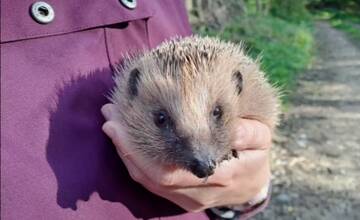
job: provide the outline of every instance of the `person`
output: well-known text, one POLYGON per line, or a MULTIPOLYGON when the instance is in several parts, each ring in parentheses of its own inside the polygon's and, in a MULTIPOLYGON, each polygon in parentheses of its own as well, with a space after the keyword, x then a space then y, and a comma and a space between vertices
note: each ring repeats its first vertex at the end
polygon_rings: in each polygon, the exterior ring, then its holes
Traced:
POLYGON ((114 119, 113 108, 106 97, 113 86, 112 75, 114 68, 127 55, 149 49, 174 36, 189 36, 191 31, 183 1, 107 0, 89 2, 84 0, 64 1, 56 0, 32 3, 20 0, 2 0, 1 5, 1 193, 1 219, 135 219, 139 218, 184 219, 201 219, 229 217, 249 218, 263 208, 268 202, 267 190, 270 177, 269 150, 271 143, 271 133, 265 125, 253 120, 239 119, 238 130, 234 136, 234 146, 240 153, 240 160, 231 161, 203 183, 186 172, 149 163, 139 156, 127 154, 129 147, 125 144, 126 136, 114 119), (229 210, 214 207, 235 205, 244 207, 233 216, 227 216, 229 210), (207 208, 213 211, 204 213, 207 208))

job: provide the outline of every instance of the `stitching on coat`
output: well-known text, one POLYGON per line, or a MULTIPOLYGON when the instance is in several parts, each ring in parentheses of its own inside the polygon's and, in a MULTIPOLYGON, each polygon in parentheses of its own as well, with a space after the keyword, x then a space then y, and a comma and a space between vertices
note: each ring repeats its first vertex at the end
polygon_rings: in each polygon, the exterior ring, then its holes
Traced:
POLYGON ((51 36, 55 36, 73 33, 85 30, 88 30, 97 28, 105 26, 112 24, 126 22, 130 22, 136 20, 141 20, 143 19, 152 17, 154 13, 154 11, 150 11, 146 13, 145 14, 138 17, 132 16, 126 17, 126 19, 123 17, 119 19, 119 21, 108 23, 103 23, 95 25, 96 24, 90 24, 74 28, 66 28, 56 32, 44 32, 40 34, 36 34, 24 35, 17 39, 13 39, 5 40, 1 39, 1 43, 8 43, 16 41, 25 40, 30 40, 30 39, 46 37, 51 36), (126 20, 121 20, 121 19, 125 19, 126 20))

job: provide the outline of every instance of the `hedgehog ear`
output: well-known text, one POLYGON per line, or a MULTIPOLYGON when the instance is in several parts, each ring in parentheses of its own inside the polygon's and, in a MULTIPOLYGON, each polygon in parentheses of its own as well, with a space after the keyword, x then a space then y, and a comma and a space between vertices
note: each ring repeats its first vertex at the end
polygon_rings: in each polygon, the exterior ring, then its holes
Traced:
POLYGON ((133 98, 138 95, 138 84, 140 80, 140 75, 141 75, 140 71, 136 68, 130 72, 130 75, 128 81, 128 91, 130 98, 133 98))
POLYGON ((240 94, 243 88, 243 77, 240 71, 236 71, 234 72, 232 77, 234 82, 236 83, 236 89, 237 95, 241 95, 240 94))

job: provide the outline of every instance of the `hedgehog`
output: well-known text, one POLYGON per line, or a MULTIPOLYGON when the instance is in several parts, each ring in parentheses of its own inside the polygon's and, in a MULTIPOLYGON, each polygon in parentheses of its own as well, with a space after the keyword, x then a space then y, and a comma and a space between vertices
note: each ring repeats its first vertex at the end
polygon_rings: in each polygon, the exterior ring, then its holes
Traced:
POLYGON ((223 160, 227 160, 237 156, 231 145, 231 136, 237 118, 245 118, 258 120, 269 126, 273 131, 278 122, 279 108, 279 94, 278 89, 270 84, 265 75, 260 69, 259 60, 254 60, 247 56, 244 47, 240 44, 225 42, 215 38, 207 37, 191 36, 183 38, 177 38, 166 41, 154 49, 129 58, 116 69, 114 76, 115 85, 109 98, 118 111, 118 119, 126 130, 131 145, 135 152, 139 152, 149 159, 154 160, 165 165, 174 165, 189 171, 199 178, 206 178, 212 175, 215 169, 223 160))

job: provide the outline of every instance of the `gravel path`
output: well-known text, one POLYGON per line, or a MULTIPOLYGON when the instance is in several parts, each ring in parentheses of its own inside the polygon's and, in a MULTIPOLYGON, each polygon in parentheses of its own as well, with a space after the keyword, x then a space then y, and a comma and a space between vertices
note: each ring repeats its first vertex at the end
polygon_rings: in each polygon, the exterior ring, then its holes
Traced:
POLYGON ((314 66, 308 71, 300 76, 295 94, 293 96, 291 109, 286 115, 279 137, 275 138, 277 142, 273 149, 273 161, 274 183, 272 200, 268 209, 254 218, 259 220, 266 219, 286 220, 290 219, 319 220, 360 220, 360 49, 350 42, 343 33, 331 28, 327 23, 320 23, 316 25, 317 57, 314 66))

